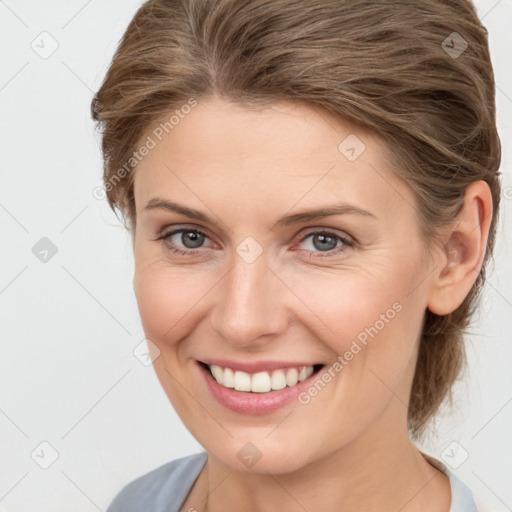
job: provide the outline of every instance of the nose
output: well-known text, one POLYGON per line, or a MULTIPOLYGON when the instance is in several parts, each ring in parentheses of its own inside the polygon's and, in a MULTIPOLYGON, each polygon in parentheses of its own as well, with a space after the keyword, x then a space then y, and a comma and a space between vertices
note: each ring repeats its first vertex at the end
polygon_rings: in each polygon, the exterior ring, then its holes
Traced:
POLYGON ((255 350, 268 343, 286 330, 288 322, 288 312, 285 304, 284 287, 282 283, 268 267, 264 252, 253 263, 248 263, 235 254, 232 268, 219 285, 219 296, 211 315, 211 324, 213 329, 228 343, 234 347, 250 350, 255 350))

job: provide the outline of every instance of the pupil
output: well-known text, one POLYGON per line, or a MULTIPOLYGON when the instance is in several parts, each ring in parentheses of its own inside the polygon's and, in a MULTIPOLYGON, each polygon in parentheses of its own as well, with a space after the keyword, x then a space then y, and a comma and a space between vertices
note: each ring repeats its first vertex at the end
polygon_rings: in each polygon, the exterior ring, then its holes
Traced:
POLYGON ((315 248, 320 250, 324 250, 335 249, 337 241, 336 238, 326 235, 321 234, 313 236, 313 244, 315 248), (316 242, 319 241, 319 243, 316 242))
POLYGON ((196 232, 190 231, 192 232, 183 232, 182 235, 182 242, 186 247, 191 248, 196 248, 201 246, 203 242, 204 236, 201 234, 196 232))

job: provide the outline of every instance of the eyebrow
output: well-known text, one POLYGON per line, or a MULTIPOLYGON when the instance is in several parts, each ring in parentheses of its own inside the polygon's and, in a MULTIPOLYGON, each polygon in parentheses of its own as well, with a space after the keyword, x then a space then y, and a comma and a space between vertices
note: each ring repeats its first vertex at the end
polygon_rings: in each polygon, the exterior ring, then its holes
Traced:
MULTIPOLYGON (((314 220, 334 215, 353 214, 369 217, 376 219, 377 217, 372 213, 354 205, 343 203, 345 204, 333 205, 280 217, 273 225, 287 226, 292 224, 314 220)), ((149 200, 145 206, 144 211, 158 209, 174 212, 205 223, 215 224, 214 220, 202 212, 170 201, 156 197, 149 200)))

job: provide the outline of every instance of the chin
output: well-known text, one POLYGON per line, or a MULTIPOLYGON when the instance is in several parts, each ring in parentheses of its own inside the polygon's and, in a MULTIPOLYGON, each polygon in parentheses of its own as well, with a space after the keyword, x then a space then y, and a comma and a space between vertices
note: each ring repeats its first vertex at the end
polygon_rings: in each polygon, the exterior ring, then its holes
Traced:
POLYGON ((284 449, 277 452, 273 450, 258 450, 248 444, 238 448, 233 452, 224 450, 220 452, 218 450, 212 451, 207 450, 209 454, 222 462, 227 467, 234 471, 252 474, 285 474, 299 470, 310 462, 303 455, 299 457, 299 450, 292 450, 284 449))

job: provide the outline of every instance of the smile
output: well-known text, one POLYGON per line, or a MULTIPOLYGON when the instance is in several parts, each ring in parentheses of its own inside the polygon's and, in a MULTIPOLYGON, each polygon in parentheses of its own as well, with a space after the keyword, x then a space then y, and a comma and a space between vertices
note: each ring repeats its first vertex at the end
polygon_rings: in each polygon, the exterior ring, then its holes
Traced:
POLYGON ((234 412, 250 415, 257 415, 268 414, 278 410, 295 401, 300 393, 310 386, 311 380, 326 364, 319 364, 309 365, 293 363, 273 362, 231 363, 218 360, 209 362, 195 361, 206 386, 206 392, 222 406, 234 412))

